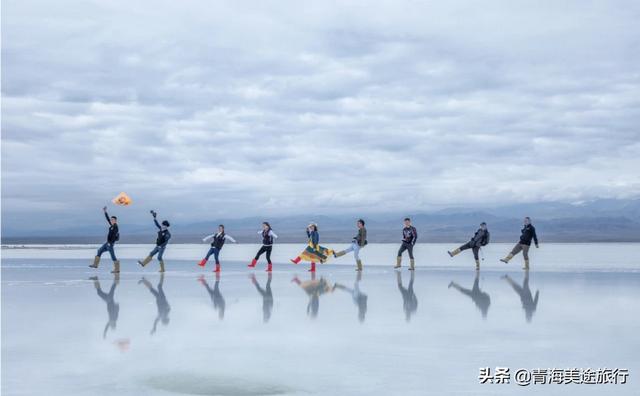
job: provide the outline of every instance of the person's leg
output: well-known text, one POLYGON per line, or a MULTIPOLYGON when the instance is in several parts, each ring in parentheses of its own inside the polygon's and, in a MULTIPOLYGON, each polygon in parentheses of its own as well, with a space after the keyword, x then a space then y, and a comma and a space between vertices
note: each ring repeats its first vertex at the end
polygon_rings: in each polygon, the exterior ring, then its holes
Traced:
POLYGON ((458 254, 462 251, 469 249, 471 246, 470 247, 470 242, 468 242, 464 244, 452 251, 448 251, 448 254, 452 257, 458 254))
POLYGON ((108 250, 114 265, 113 269, 111 272, 115 274, 120 273, 120 262, 115 255, 114 246, 113 244, 108 244, 107 247, 108 250))
POLYGON ((354 250, 354 245, 358 246, 357 245, 354 241, 347 249, 346 249, 336 253, 334 253, 334 257, 336 257, 336 258, 344 255, 354 250))
POLYGON ((116 257, 114 249, 114 245, 112 244, 108 244, 107 247, 109 253, 113 262, 118 261, 116 257))
POLYGON ((479 270, 480 267, 479 254, 480 247, 476 246, 475 245, 472 249, 476 265, 476 270, 479 270))
POLYGON ((414 270, 415 268, 415 261, 413 253, 413 245, 408 245, 407 249, 409 254, 410 260, 410 270, 414 270))
POLYGON ((215 253, 216 249, 213 247, 211 247, 208 251, 205 257, 205 260, 208 261, 211 255, 215 253))
POLYGON ((216 264, 220 264, 219 257, 220 251, 221 250, 217 248, 213 248, 214 251, 213 251, 215 262, 216 264))
POLYGON ((153 256, 159 251, 159 247, 157 245, 147 256, 146 258, 142 260, 138 260, 138 263, 143 267, 147 265, 152 259, 153 256))
POLYGON ((270 273, 272 270, 272 263, 271 258, 272 246, 268 246, 266 252, 266 256, 267 262, 268 262, 266 271, 270 273))
POLYGON ((521 244, 517 243, 509 254, 504 258, 499 260, 505 263, 507 263, 518 253, 522 250, 521 244))
POLYGON ((529 259, 528 252, 530 248, 530 246, 528 245, 522 245, 522 249, 524 260, 524 264, 523 268, 524 270, 528 270, 529 268, 529 259))
POLYGON ((163 255, 166 248, 166 246, 162 246, 160 247, 156 247, 157 251, 158 255, 158 259, 159 261, 163 261, 163 255))
POLYGON ((356 271, 362 271, 363 268, 362 263, 362 262, 359 256, 359 252, 361 248, 358 244, 354 242, 353 245, 354 259, 355 257, 356 263, 356 271))
POLYGON ((267 247, 265 246, 261 246, 261 247, 256 254, 254 258, 250 264, 247 266, 252 268, 255 267, 260 256, 265 252, 267 247))
POLYGON ((400 268, 401 266, 402 259, 402 255, 405 250, 407 250, 407 244, 403 242, 400 247, 397 254, 397 260, 396 264, 394 268, 400 268))
POLYGON ((107 243, 105 243, 99 247, 94 258, 93 264, 89 265, 90 268, 98 268, 101 256, 107 249, 107 243))

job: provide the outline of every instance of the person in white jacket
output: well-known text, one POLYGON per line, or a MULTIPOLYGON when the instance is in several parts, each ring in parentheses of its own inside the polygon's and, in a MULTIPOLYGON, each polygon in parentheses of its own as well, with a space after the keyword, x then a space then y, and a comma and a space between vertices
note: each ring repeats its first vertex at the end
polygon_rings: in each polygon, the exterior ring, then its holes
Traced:
POLYGON ((262 245, 261 247, 252 261, 247 267, 253 268, 255 267, 260 256, 264 253, 266 253, 266 258, 268 263, 266 272, 271 272, 272 270, 271 254, 274 241, 278 237, 273 231, 269 223, 264 221, 262 224, 263 229, 257 233, 262 236, 262 245))
POLYGON ((214 272, 219 273, 221 269, 220 265, 219 256, 221 250, 224 244, 227 240, 234 243, 237 243, 235 239, 225 233, 224 225, 218 225, 218 232, 214 234, 209 235, 203 238, 203 242, 211 241, 211 246, 205 258, 204 258, 197 264, 203 268, 206 264, 210 256, 213 254, 215 259, 215 264, 216 264, 214 272))

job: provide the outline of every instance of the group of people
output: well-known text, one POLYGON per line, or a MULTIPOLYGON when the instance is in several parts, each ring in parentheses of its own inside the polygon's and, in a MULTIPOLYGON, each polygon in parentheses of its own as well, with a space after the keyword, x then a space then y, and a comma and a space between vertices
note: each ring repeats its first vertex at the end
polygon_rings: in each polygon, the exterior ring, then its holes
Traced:
MULTIPOLYGON (((316 272, 316 263, 325 263, 330 257, 337 258, 353 252, 357 272, 363 271, 363 264, 359 254, 361 249, 367 246, 367 232, 363 218, 356 221, 357 232, 348 248, 337 252, 331 249, 320 245, 320 236, 317 224, 311 223, 307 226, 306 231, 308 242, 304 250, 296 257, 290 260, 294 264, 298 264, 302 261, 308 261, 310 265, 309 272, 316 272)), ((157 219, 157 212, 150 210, 153 221, 158 230, 155 246, 144 259, 137 261, 143 268, 157 255, 161 272, 165 272, 165 265, 163 255, 171 237, 169 221, 165 220, 159 223, 157 219)), ((93 262, 89 267, 98 268, 102 253, 109 252, 114 265, 112 273, 120 273, 120 262, 116 257, 114 247, 119 238, 118 220, 116 216, 108 216, 107 207, 103 207, 103 213, 109 225, 107 237, 107 241, 99 247, 93 262)), ((539 247, 536 231, 529 217, 525 217, 520 239, 508 255, 499 260, 506 264, 516 255, 522 251, 524 259, 523 270, 529 270, 529 258, 528 253, 532 242, 539 247)), ((217 232, 203 238, 203 242, 210 242, 210 247, 205 257, 197 263, 203 268, 213 254, 216 274, 221 272, 220 253, 226 241, 237 243, 235 239, 225 233, 225 226, 220 224, 217 232)), ((403 253, 408 252, 410 262, 409 270, 413 271, 415 267, 415 262, 413 250, 418 238, 417 229, 413 226, 410 218, 405 218, 402 233, 401 245, 398 251, 395 269, 401 269, 403 253)), ((258 233, 263 243, 247 267, 255 268, 261 256, 265 254, 267 265, 266 271, 271 272, 273 268, 271 257, 274 243, 278 236, 273 230, 269 222, 262 222, 262 229, 258 233)), ((482 222, 470 241, 447 253, 452 257, 465 250, 471 249, 473 253, 477 271, 480 267, 479 253, 481 248, 489 244, 490 236, 486 223, 482 222)))

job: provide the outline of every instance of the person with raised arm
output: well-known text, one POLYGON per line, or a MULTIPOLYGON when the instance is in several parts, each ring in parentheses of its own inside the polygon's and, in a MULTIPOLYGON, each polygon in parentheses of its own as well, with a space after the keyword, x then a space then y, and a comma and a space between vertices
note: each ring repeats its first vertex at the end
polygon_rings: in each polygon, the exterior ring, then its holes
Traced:
POLYGON ((170 224, 168 220, 163 220, 161 224, 157 220, 157 214, 153 209, 149 212, 152 214, 154 223, 158 230, 157 233, 156 246, 150 252, 146 258, 142 260, 138 260, 138 263, 144 268, 153 258, 156 254, 160 265, 160 269, 159 272, 165 272, 165 264, 163 260, 163 255, 166 248, 171 237, 171 233, 169 231, 170 224))
POLYGON ((203 242, 211 241, 211 246, 205 258, 204 258, 197 264, 203 268, 212 254, 214 255, 215 263, 215 268, 214 272, 219 273, 221 269, 219 258, 220 252, 226 241, 229 241, 233 243, 237 243, 235 239, 229 235, 226 234, 224 225, 220 224, 218 227, 218 232, 207 236, 203 238, 203 242))
POLYGON ((524 259, 524 266, 521 268, 524 270, 529 270, 529 258, 528 254, 532 240, 533 240, 537 249, 539 245, 535 227, 531 223, 530 217, 525 217, 523 221, 524 225, 521 231, 520 241, 515 245, 511 252, 504 258, 499 260, 506 264, 516 255, 521 251, 522 251, 524 259))
POLYGON ((257 233, 262 236, 262 246, 258 251, 254 258, 248 266, 250 268, 255 268, 260 257, 265 252, 268 265, 266 271, 271 273, 272 269, 271 254, 274 242, 278 237, 273 231, 269 223, 269 222, 262 222, 262 230, 257 233))
POLYGON ((114 266, 111 273, 120 273, 120 263, 115 254, 114 247, 116 242, 119 241, 119 235, 118 220, 116 216, 109 216, 106 206, 103 206, 103 212, 109 226, 108 231, 107 240, 97 251, 93 264, 89 265, 90 268, 98 268, 102 253, 109 251, 114 266))

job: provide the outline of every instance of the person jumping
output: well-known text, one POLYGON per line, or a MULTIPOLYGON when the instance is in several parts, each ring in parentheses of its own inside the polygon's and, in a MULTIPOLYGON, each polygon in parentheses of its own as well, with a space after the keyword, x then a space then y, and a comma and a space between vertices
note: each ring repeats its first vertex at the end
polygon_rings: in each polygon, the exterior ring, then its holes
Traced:
POLYGON ((220 273, 221 269, 220 265, 219 256, 220 252, 224 244, 227 240, 232 242, 237 243, 235 239, 225 233, 224 225, 220 224, 218 227, 218 232, 214 234, 209 235, 203 238, 203 242, 208 242, 206 241, 211 240, 211 246, 205 258, 204 258, 197 264, 203 268, 206 264, 210 256, 213 254, 215 259, 215 268, 214 272, 220 273))
POLYGON ((152 259, 158 253, 158 259, 160 266, 159 272, 165 272, 165 267, 163 259, 163 255, 169 241, 171 237, 171 233, 169 231, 170 224, 168 220, 163 220, 161 224, 157 221, 157 214, 154 210, 149 211, 152 214, 154 223, 158 230, 157 234, 156 245, 151 251, 146 258, 142 260, 138 260, 138 263, 144 268, 152 259))
POLYGON ((117 241, 119 241, 119 234, 118 221, 116 216, 108 216, 107 209, 106 205, 103 209, 104 215, 109 225, 107 240, 97 251, 93 264, 89 265, 90 268, 98 268, 101 256, 104 252, 108 251, 111 257, 114 266, 111 273, 120 273, 120 262, 115 255, 114 246, 117 241))
POLYGON ((479 228, 469 242, 452 251, 447 251, 451 258, 463 251, 468 249, 472 249, 476 265, 476 270, 480 270, 479 252, 480 248, 487 245, 490 239, 490 235, 485 222, 482 222, 479 228))
POLYGON ((258 232, 262 237, 262 245, 261 247, 252 261, 248 266, 250 268, 254 268, 256 265, 258 260, 263 253, 266 253, 266 258, 268 263, 266 271, 271 273, 272 269, 271 254, 274 241, 278 237, 273 231, 269 223, 264 221, 262 224, 262 230, 258 232))

